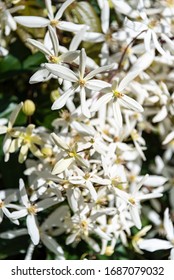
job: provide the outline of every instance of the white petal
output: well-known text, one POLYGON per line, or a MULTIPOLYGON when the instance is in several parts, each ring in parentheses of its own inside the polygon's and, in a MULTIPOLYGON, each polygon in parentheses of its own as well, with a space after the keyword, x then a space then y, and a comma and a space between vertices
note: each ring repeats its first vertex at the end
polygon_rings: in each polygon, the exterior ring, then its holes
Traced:
POLYGON ((86 88, 87 86, 87 88, 92 90, 99 91, 103 89, 104 88, 108 87, 110 85, 106 82, 101 80, 94 79, 90 79, 92 80, 87 81, 85 85, 86 88))
MULTIPOLYGON (((52 47, 53 45, 54 55, 57 56, 58 56, 59 48, 59 42, 58 37, 56 31, 52 26, 48 26, 50 39, 51 41, 52 47)), ((49 40, 48 38, 47 40, 49 40)))
POLYGON ((65 158, 67 159, 62 159, 56 163, 52 171, 52 174, 55 175, 60 173, 64 171, 74 162, 74 158, 65 158))
POLYGON ((9 126, 12 127, 21 109, 23 105, 23 102, 22 102, 18 104, 10 116, 9 122, 9 126))
POLYGON ((75 89, 72 87, 68 90, 66 91, 68 92, 63 93, 53 104, 51 108, 53 110, 58 110, 62 108, 66 103, 71 95, 74 93, 75 89))
POLYGON ((63 3, 58 11, 55 16, 56 19, 60 19, 62 16, 64 12, 69 5, 71 5, 71 3, 72 3, 76 0, 68 0, 63 3))
POLYGON ((57 255, 61 255, 63 258, 64 253, 62 248, 52 237, 45 234, 42 234, 41 239, 44 245, 51 251, 55 254, 57 255))
POLYGON ((77 51, 70 51, 66 53, 59 56, 60 61, 65 62, 71 62, 76 59, 79 55, 79 52, 77 51))
POLYGON ((103 7, 101 13, 101 20, 103 34, 104 32, 105 34, 108 30, 109 26, 110 10, 109 3, 108 1, 104 1, 103 3, 103 7))
POLYGON ((57 64, 45 63, 45 67, 52 73, 56 76, 57 76, 63 79, 73 82, 77 82, 78 80, 76 76, 73 71, 63 66, 57 64))
POLYGON ((33 215, 28 215, 26 220, 26 224, 27 226, 28 232, 34 245, 37 245, 39 243, 40 237, 39 230, 36 224, 35 216, 33 215))
POLYGON ((51 136, 56 145, 60 147, 65 150, 69 150, 69 146, 64 142, 66 141, 64 141, 58 136, 54 133, 51 133, 51 136))
POLYGON ((137 112, 138 112, 142 113, 144 110, 142 106, 136 101, 132 98, 127 95, 125 95, 119 100, 121 101, 120 104, 121 102, 124 106, 129 108, 137 112))
POLYGON ((24 26, 32 28, 39 28, 48 26, 50 22, 48 19, 42 17, 36 16, 17 16, 13 18, 17 21, 16 22, 24 26))
POLYGON ((136 206, 131 206, 130 208, 130 212, 132 219, 135 224, 135 226, 139 229, 141 229, 142 225, 139 213, 138 207, 136 206))
POLYGON ((138 244, 140 249, 146 250, 152 252, 157 251, 155 250, 160 250, 169 249, 173 247, 173 246, 169 241, 157 239, 155 238, 151 239, 145 239, 139 242, 139 244, 138 244))
POLYGON ((167 235, 167 239, 172 240, 174 239, 174 229, 173 224, 169 216, 169 211, 168 207, 165 211, 164 216, 164 227, 167 235))
POLYGON ((105 105, 112 100, 113 94, 109 92, 109 93, 104 94, 103 96, 99 98, 96 102, 93 103, 90 110, 93 112, 94 111, 98 111, 101 107, 101 106, 105 105))
POLYGON ((86 92, 84 88, 81 88, 80 92, 80 96, 81 108, 82 114, 88 118, 90 118, 90 113, 87 102, 86 101, 86 92))
POLYGON ((152 34, 151 30, 147 30, 147 31, 144 36, 144 38, 145 50, 148 52, 150 52, 151 46, 151 42, 152 34))
POLYGON ((40 82, 48 81, 53 75, 46 69, 41 69, 37 71, 31 76, 31 77, 29 81, 30 84, 32 84, 40 82))
POLYGON ((112 105, 113 107, 113 112, 115 121, 118 127, 121 128, 123 123, 122 116, 119 103, 116 101, 114 101, 112 105))
POLYGON ((162 106, 161 110, 159 110, 159 111, 156 115, 152 120, 153 123, 156 123, 161 121, 165 119, 166 118, 168 113, 167 110, 166 106, 164 106, 166 105, 162 106))
MULTIPOLYGON (((102 72, 105 72, 111 70, 115 67, 115 64, 110 64, 112 65, 103 66, 96 69, 92 71, 88 74, 85 76, 85 80, 89 80, 98 74, 102 72)), ((107 85, 110 86, 110 85, 111 84, 107 85)))
POLYGON ((80 54, 80 62, 79 66, 80 74, 80 78, 84 79, 82 78, 84 78, 86 63, 86 53, 84 48, 82 48, 80 54))
POLYGON ((28 206, 29 201, 28 197, 25 187, 25 185, 23 179, 20 179, 19 182, 19 188, 22 202, 27 208, 28 206))
POLYGON ((45 5, 47 9, 48 13, 48 17, 51 19, 53 19, 53 15, 54 17, 53 12, 51 0, 45 0, 45 5))
POLYGON ((20 209, 22 210, 15 211, 11 213, 11 218, 13 219, 17 219, 25 217, 28 213, 27 209, 26 208, 24 209, 20 209))
POLYGON ((40 42, 36 40, 29 38, 27 40, 28 44, 29 43, 35 47, 39 50, 46 55, 51 56, 49 55, 53 55, 52 54, 49 49, 44 46, 45 45, 40 42))
POLYGON ((60 29, 61 30, 73 32, 77 32, 81 30, 84 26, 83 24, 75 24, 71 22, 61 21, 60 21, 56 27, 60 29))
POLYGON ((150 51, 152 52, 147 52, 138 58, 136 62, 135 62, 133 66, 125 77, 123 78, 118 87, 118 91, 120 91, 121 92, 132 80, 138 76, 141 72, 149 67, 153 61, 154 57, 154 51, 150 51))
POLYGON ((166 137, 162 143, 164 145, 168 144, 170 142, 174 139, 174 131, 173 131, 169 133, 166 137))
POLYGON ((0 134, 3 134, 7 133, 7 127, 5 126, 0 126, 0 134))
POLYGON ((93 200, 96 201, 97 199, 97 193, 94 187, 90 181, 86 181, 86 185, 90 193, 93 200))
POLYGON ((87 29, 87 26, 85 26, 78 32, 77 32, 71 41, 69 48, 70 51, 74 51, 78 49, 79 45, 80 44, 87 29))

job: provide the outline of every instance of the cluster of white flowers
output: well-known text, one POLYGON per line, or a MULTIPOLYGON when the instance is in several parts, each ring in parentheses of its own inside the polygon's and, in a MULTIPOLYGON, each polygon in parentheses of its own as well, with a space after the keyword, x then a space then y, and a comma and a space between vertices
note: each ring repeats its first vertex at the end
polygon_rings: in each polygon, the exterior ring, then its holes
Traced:
MULTIPOLYGON (((4 134, 3 149, 6 161, 10 160, 10 155, 15 152, 19 152, 18 162, 27 164, 24 174, 29 177, 26 186, 23 180, 19 178, 19 190, 0 190, 0 223, 5 215, 15 225, 15 229, 0 233, 0 238, 11 239, 21 235, 29 235, 31 243, 26 254, 26 259, 31 259, 34 249, 40 242, 55 254, 55 259, 65 259, 64 252, 57 238, 62 234, 66 236, 66 245, 74 246, 83 240, 98 254, 112 255, 116 246, 120 241, 126 248, 131 240, 133 249, 140 254, 145 250, 149 251, 174 248, 174 231, 168 209, 174 214, 173 168, 172 163, 174 148, 174 134, 173 130, 174 112, 174 93, 173 89, 174 73, 173 67, 174 59, 174 0, 165 1, 135 0, 129 1, 119 0, 97 0, 101 23, 101 32, 94 32, 88 25, 71 22, 71 16, 65 20, 64 13, 70 6, 75 7, 76 0, 67 0, 54 9, 50 0, 45 0, 47 17, 35 16, 12 16, 9 9, 0 1, 1 10, 0 35, 9 35, 10 31, 17 29, 17 24, 29 28, 46 28, 44 40, 27 39, 27 43, 45 55, 46 61, 31 77, 29 83, 47 82, 51 79, 57 80, 59 96, 55 99, 50 110, 57 110, 58 116, 52 123, 52 131, 31 123, 26 127, 15 126, 16 119, 24 106, 23 101, 14 108, 9 119, 0 118, 0 134, 4 134), (97 59, 87 54, 84 42, 100 45, 101 51, 97 59), (146 143, 152 133, 164 151, 152 158, 153 146, 146 143), (68 48, 59 43, 59 30, 74 34, 68 48), (161 201, 163 194, 170 194, 169 203, 164 210, 161 201), (143 167, 144 162, 148 162, 148 171, 151 175, 145 174, 143 167), (162 222, 164 211, 163 239, 159 238, 162 222), (26 228, 21 228, 19 224, 26 218, 26 228), (137 227, 137 233, 132 237, 132 227, 137 227), (146 216, 145 225, 141 216, 146 216), (149 237, 143 237, 148 231, 149 237), (148 202, 143 204, 144 199, 148 202)), ((8 54, 2 44, 0 50, 3 56, 8 54)), ((169 258, 174 259, 173 249, 169 258)))

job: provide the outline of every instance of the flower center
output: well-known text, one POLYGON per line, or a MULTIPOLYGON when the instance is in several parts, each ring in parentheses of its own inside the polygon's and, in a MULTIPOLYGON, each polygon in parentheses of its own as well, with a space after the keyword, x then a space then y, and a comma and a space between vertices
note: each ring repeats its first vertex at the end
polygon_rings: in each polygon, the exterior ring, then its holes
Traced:
POLYGON ((36 215, 37 211, 37 209, 35 205, 30 205, 27 209, 29 214, 34 215, 36 215))
POLYGON ((59 63, 60 61, 59 57, 53 56, 49 56, 49 61, 52 63, 59 63))
POLYGON ((59 23, 60 22, 56 19, 54 19, 50 21, 50 23, 52 27, 56 27, 59 23))
POLYGON ((113 92, 114 97, 119 98, 121 98, 125 95, 116 90, 111 91, 113 92))
POLYGON ((82 88, 84 86, 86 82, 85 79, 81 79, 79 80, 79 84, 82 88))
POLYGON ((131 196, 128 200, 129 203, 133 205, 137 204, 136 203, 135 199, 132 197, 131 196))

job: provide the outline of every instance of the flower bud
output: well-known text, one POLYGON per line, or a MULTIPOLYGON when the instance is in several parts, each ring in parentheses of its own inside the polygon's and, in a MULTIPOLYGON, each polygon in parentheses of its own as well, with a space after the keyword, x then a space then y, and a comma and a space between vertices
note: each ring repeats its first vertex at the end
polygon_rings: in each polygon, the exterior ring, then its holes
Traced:
POLYGON ((22 109, 23 113, 28 116, 32 116, 34 113, 36 108, 34 102, 32 100, 28 99, 24 101, 22 109))
POLYGON ((53 102, 58 98, 60 97, 60 94, 58 90, 53 90, 51 93, 50 97, 52 102, 53 102))

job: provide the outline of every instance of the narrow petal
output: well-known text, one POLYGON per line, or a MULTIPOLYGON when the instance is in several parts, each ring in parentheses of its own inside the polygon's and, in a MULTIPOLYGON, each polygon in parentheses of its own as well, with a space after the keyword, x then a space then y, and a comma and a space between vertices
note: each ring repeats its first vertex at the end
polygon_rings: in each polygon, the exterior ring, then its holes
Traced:
POLYGON ((164 106, 166 105, 162 106, 161 110, 159 110, 159 111, 156 115, 152 120, 153 123, 155 123, 159 122, 163 120, 167 117, 168 114, 166 106, 164 106))
POLYGON ((58 110, 62 108, 66 103, 70 96, 74 93, 75 89, 72 87, 68 90, 66 91, 68 92, 63 93, 53 104, 51 108, 53 110, 58 110))
POLYGON ((154 51, 152 50, 151 52, 147 52, 141 56, 139 57, 130 70, 127 75, 123 78, 118 87, 118 91, 122 92, 123 89, 134 79, 143 71, 149 67, 153 61, 154 57, 154 51))
POLYGON ((79 51, 68 51, 68 52, 63 54, 59 56, 60 61, 65 62, 71 62, 76 59, 79 55, 79 51))
POLYGON ((168 207, 165 211, 164 216, 164 227, 167 235, 167 239, 172 240, 174 239, 174 229, 173 224, 169 216, 169 211, 168 207))
POLYGON ((84 48, 82 48, 80 54, 80 62, 79 66, 80 74, 80 78, 84 79, 83 78, 85 73, 86 61, 86 53, 84 48))
POLYGON ((53 55, 52 54, 49 49, 44 46, 45 45, 40 42, 36 40, 29 38, 27 40, 28 44, 29 43, 35 47, 39 50, 46 55, 51 56, 49 55, 53 55))
POLYGON ((123 123, 122 115, 121 112, 119 102, 115 101, 113 103, 113 112, 115 121, 118 127, 121 128, 123 123))
POLYGON ((101 80, 94 79, 90 79, 92 80, 87 81, 85 85, 88 89, 98 91, 102 90, 102 89, 107 87, 110 85, 106 82, 101 80))
POLYGON ((81 30, 77 32, 71 41, 69 48, 70 51, 74 51, 77 50, 80 44, 87 29, 87 26, 84 26, 84 27, 80 29, 81 30))
POLYGON ((26 224, 27 226, 28 232, 34 245, 38 245, 40 238, 39 230, 36 224, 36 220, 34 215, 28 215, 26 220, 26 224))
POLYGON ((147 31, 144 36, 144 40, 145 50, 148 52, 150 52, 151 46, 151 42, 152 34, 151 30, 147 30, 147 31))
POLYGON ((55 175, 60 173, 64 171, 74 162, 74 158, 64 158, 66 159, 62 159, 56 163, 52 171, 52 174, 55 175))
POLYGON ((142 106, 136 101, 132 98, 127 95, 125 95, 119 100, 121 101, 120 104, 121 102, 124 106, 129 108, 135 111, 139 112, 143 112, 144 110, 142 106))
POLYGON ((55 57, 56 56, 58 56, 59 50, 59 42, 58 37, 56 33, 56 31, 52 26, 48 26, 50 38, 53 48, 55 57))
POLYGON ((90 118, 90 113, 87 102, 86 101, 86 92, 84 87, 82 87, 80 91, 80 96, 81 108, 82 114, 88 118, 90 118))
POLYGON ((135 226, 139 229, 141 229, 142 225, 139 213, 138 207, 136 206, 131 206, 130 208, 130 212, 132 219, 135 224, 135 226))
POLYGON ((75 24, 71 22, 64 21, 60 21, 56 27, 61 30, 72 32, 77 32, 81 30, 84 26, 83 24, 75 24))
POLYGON ((94 112, 99 110, 101 107, 101 106, 105 105, 112 100, 113 94, 109 92, 105 94, 97 100, 97 101, 93 103, 90 110, 93 112, 94 110, 94 112))
MULTIPOLYGON (((98 74, 104 72, 111 70, 115 67, 115 64, 110 64, 112 65, 103 66, 96 69, 92 71, 88 74, 86 75, 85 80, 89 80, 98 74)), ((110 85, 109 83, 108 87, 110 85)))
POLYGON ((173 246, 169 241, 153 238, 151 239, 145 239, 139 242, 139 244, 138 244, 140 249, 146 250, 152 252, 157 251, 155 250, 160 250, 169 249, 173 247, 173 246))
POLYGON ((174 138, 174 131, 173 131, 169 133, 166 137, 162 143, 164 145, 165 145, 171 142, 174 138))
POLYGON ((76 76, 73 71, 68 68, 65 67, 57 64, 45 63, 45 67, 52 73, 56 76, 60 77, 60 78, 73 82, 77 82, 78 80, 76 76))
POLYGON ((55 16, 56 19, 60 19, 62 16, 67 7, 72 4, 75 0, 68 0, 63 3, 58 11, 55 16))
POLYGON ((22 102, 18 104, 10 116, 9 123, 9 127, 12 127, 17 118, 18 115, 23 105, 23 102, 22 102))
POLYGON ((15 211, 11 213, 11 217, 9 218, 16 219, 17 219, 25 217, 28 213, 27 209, 25 208, 17 211, 15 211))
POLYGON ((24 206, 28 207, 29 200, 28 197, 25 187, 25 185, 23 179, 20 179, 19 182, 19 188, 22 202, 24 205, 24 206))
POLYGON ((36 16, 18 16, 14 17, 14 18, 17 23, 27 27, 34 28, 40 28, 48 26, 50 22, 51 21, 47 19, 42 17, 36 16))
POLYGON ((48 81, 53 75, 46 69, 41 69, 37 71, 30 77, 29 83, 32 84, 38 83, 41 82, 48 81))
POLYGON ((69 146, 64 142, 66 141, 64 141, 58 136, 54 133, 51 133, 51 136, 56 145, 60 147, 66 151, 67 150, 68 151, 69 150, 69 146))
POLYGON ((42 234, 41 239, 44 245, 51 251, 55 254, 60 256, 61 254, 62 258, 64 256, 64 252, 62 248, 52 237, 45 234, 42 234))
POLYGON ((49 19, 53 19, 54 16, 53 13, 52 5, 51 0, 45 0, 45 5, 47 9, 48 13, 48 15, 49 19))

